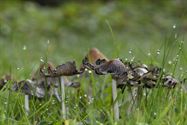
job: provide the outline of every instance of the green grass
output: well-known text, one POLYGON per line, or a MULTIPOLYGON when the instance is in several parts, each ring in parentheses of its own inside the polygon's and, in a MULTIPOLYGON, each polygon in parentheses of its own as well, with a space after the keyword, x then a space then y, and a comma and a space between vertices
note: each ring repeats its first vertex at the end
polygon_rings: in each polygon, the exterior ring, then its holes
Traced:
MULTIPOLYGON (((28 79, 39 65, 41 59, 51 61, 58 65, 70 60, 75 60, 79 66, 83 57, 84 57, 90 48, 95 47, 99 48, 110 59, 119 57, 128 61, 134 58, 134 61, 140 61, 143 63, 157 65, 166 69, 166 72, 175 74, 176 78, 182 79, 186 77, 187 67, 186 34, 185 10, 179 9, 180 5, 170 2, 162 7, 153 5, 148 2, 144 8, 140 8, 132 2, 125 2, 121 1, 120 3, 111 3, 103 4, 99 3, 87 4, 82 5, 78 3, 71 3, 63 5, 57 8, 42 8, 30 3, 18 4, 4 3, 0 4, 0 71, 0 75, 11 73, 16 80, 28 79), (172 27, 176 24, 176 28, 172 27)), ((163 88, 148 90, 148 96, 143 96, 139 104, 131 114, 127 117, 127 111, 129 103, 124 100, 128 98, 128 92, 122 93, 118 89, 118 100, 120 103, 120 119, 116 124, 146 125, 147 124, 164 125, 168 124, 175 125, 182 125, 187 124, 186 118, 187 112, 187 97, 186 92, 182 91, 179 84, 175 89, 170 90, 163 88)), ((111 80, 110 76, 98 76, 100 77, 91 76, 94 87, 94 99, 92 103, 89 102, 86 95, 88 90, 89 82, 89 78, 76 79, 81 82, 81 87, 79 91, 75 89, 66 88, 66 104, 68 107, 68 114, 71 124, 77 124, 81 122, 84 124, 115 124, 111 110, 112 106, 111 84, 111 80)), ((10 91, 6 89, 0 92, 0 124, 55 124, 57 125, 62 123, 60 111, 60 104, 53 98, 41 101, 33 99, 30 101, 31 109, 31 113, 27 116, 24 110, 24 95, 10 91)), ((6 86, 12 86, 11 82, 6 86)), ((139 3, 143 5, 146 3, 139 3)))

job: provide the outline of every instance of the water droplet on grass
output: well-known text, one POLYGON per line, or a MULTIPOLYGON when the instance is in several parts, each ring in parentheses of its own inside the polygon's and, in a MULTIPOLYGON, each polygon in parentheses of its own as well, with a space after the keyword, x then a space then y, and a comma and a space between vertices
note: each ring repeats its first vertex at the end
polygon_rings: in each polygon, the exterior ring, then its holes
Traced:
POLYGON ((151 53, 150 52, 146 55, 151 56, 151 53))
POLYGON ((158 54, 156 55, 160 55, 160 50, 158 49, 156 53, 158 54))
POLYGON ((164 72, 167 70, 164 68, 163 71, 164 72))
POLYGON ((135 58, 136 57, 132 57, 131 60, 131 62, 133 62, 135 58))
POLYGON ((52 100, 52 105, 56 104, 55 103, 55 100, 52 100))
POLYGON ((129 54, 132 54, 132 49, 130 49, 129 52, 129 54))
POLYGON ((171 65, 172 63, 172 61, 168 61, 168 64, 171 65))
POLYGON ((173 29, 177 28, 176 27, 175 23, 173 26, 173 29))
POLYGON ((27 48, 24 44, 23 49, 24 50, 28 49, 27 48))
POLYGON ((42 62, 44 62, 43 57, 41 57, 40 60, 42 62))

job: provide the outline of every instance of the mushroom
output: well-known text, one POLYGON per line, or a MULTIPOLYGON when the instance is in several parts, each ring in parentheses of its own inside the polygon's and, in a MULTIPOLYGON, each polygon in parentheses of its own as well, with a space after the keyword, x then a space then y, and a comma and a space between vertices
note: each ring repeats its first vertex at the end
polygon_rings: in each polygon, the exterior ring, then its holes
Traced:
POLYGON ((120 59, 108 60, 102 59, 98 59, 95 64, 90 64, 87 57, 86 56, 83 60, 83 65, 88 68, 94 70, 96 74, 101 75, 111 74, 112 76, 112 93, 114 105, 113 104, 114 118, 115 120, 119 120, 119 110, 118 101, 116 101, 117 97, 117 86, 123 84, 123 83, 127 78, 127 73, 128 67, 125 66, 120 59))
POLYGON ((0 79, 0 90, 3 89, 3 88, 8 82, 12 80, 12 76, 8 74, 4 76, 0 79))
MULTIPOLYGON (((59 84, 59 80, 64 82, 61 82, 61 86, 65 86, 72 87, 76 88, 80 86, 80 83, 76 82, 70 82, 65 76, 61 77, 59 71, 57 75, 54 75, 54 71, 56 71, 56 69, 53 65, 52 63, 48 62, 49 63, 44 63, 40 65, 36 72, 33 73, 31 80, 24 80, 17 83, 16 81, 11 89, 15 91, 21 90, 25 95, 25 108, 28 113, 29 111, 28 100, 30 96, 33 96, 40 99, 44 98, 47 95, 54 95, 57 99, 60 102, 64 103, 64 101, 61 100, 65 98, 62 94, 62 96, 64 98, 60 98, 58 91, 59 84)), ((61 70, 63 69, 58 68, 57 72, 60 69, 61 73, 62 72, 68 71, 66 72, 69 76, 71 72, 71 68, 64 67, 66 66, 70 66, 68 65, 64 65, 63 68, 65 69, 61 70)), ((63 93, 64 94, 64 90, 61 90, 63 93)), ((72 73, 74 73, 73 71, 72 73)), ((62 76, 62 73, 61 74, 62 76)))

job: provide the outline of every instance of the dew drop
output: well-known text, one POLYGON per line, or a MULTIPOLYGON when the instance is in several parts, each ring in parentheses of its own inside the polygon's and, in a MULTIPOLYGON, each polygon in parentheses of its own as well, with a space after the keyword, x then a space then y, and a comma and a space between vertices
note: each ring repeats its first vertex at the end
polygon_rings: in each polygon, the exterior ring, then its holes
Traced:
POLYGON ((91 103, 89 100, 88 102, 89 106, 91 103))
POLYGON ((132 54, 132 49, 130 49, 129 52, 129 54, 132 54))
POLYGON ((182 45, 184 42, 183 40, 179 42, 181 42, 182 45))
POLYGON ((164 68, 163 71, 164 72, 167 70, 164 68))
POLYGON ((78 78, 81 76, 78 74, 77 77, 78 78))
POLYGON ((52 105, 56 104, 55 103, 55 100, 52 100, 52 105))
POLYGON ((182 72, 183 68, 182 67, 179 68, 182 72))
POLYGON ((27 48, 24 44, 23 49, 24 50, 28 49, 27 48))
POLYGON ((168 64, 171 65, 172 63, 172 61, 168 61, 168 64))
POLYGON ((177 28, 176 27, 175 23, 173 26, 173 29, 177 28))
POLYGON ((136 57, 132 57, 130 61, 133 62, 135 58, 136 57))
POLYGON ((146 55, 151 56, 151 53, 150 52, 146 55))
POLYGON ((40 60, 42 62, 44 62, 43 57, 41 57, 40 60))
POLYGON ((93 72, 90 70, 87 72, 90 74, 93 72))
POLYGON ((158 49, 156 53, 158 54, 156 55, 160 55, 160 50, 158 49))

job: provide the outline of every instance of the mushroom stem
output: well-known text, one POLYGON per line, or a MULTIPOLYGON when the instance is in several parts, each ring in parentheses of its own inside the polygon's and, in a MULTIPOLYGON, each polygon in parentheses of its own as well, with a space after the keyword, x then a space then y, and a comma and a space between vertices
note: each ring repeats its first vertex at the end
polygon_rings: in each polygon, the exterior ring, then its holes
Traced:
POLYGON ((116 101, 117 97, 117 90, 116 81, 114 80, 112 80, 112 90, 113 104, 113 110, 115 122, 116 121, 120 120, 119 119, 119 108, 118 101, 116 101))
POLYGON ((65 82, 63 78, 64 77, 60 77, 61 93, 61 108, 62 118, 65 119, 66 119, 66 113, 65 100, 65 87, 64 82, 65 82))
POLYGON ((25 94, 25 110, 27 115, 28 115, 30 110, 29 107, 29 95, 25 94))

